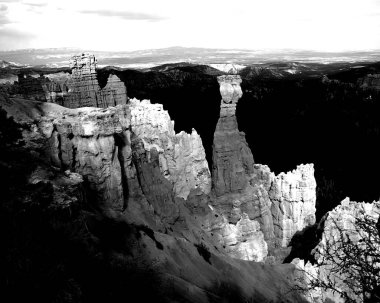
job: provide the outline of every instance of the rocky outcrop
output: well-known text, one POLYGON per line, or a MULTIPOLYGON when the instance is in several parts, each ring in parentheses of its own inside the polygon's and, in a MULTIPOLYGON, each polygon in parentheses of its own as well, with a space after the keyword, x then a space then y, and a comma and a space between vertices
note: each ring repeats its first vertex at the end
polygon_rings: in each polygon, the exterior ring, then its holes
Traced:
POLYGON ((131 123, 133 130, 133 134, 141 140, 145 149, 149 155, 150 150, 154 149, 158 152, 160 169, 163 176, 173 184, 175 194, 180 197, 186 199, 192 189, 196 190, 198 189, 205 194, 209 194, 211 189, 211 178, 207 162, 205 159, 205 153, 201 139, 197 132, 193 129, 191 135, 183 132, 176 134, 174 130, 174 121, 171 120, 166 110, 165 112, 161 104, 151 104, 148 100, 140 101, 134 99, 130 101, 131 115, 131 123))
MULTIPOLYGON (((354 270, 363 270, 370 274, 371 266, 371 261, 364 256, 366 253, 376 260, 378 255, 378 242, 379 236, 373 233, 378 233, 377 223, 380 215, 380 202, 367 203, 350 201, 347 197, 335 208, 324 216, 319 224, 319 229, 322 235, 319 243, 312 252, 315 260, 314 264, 296 258, 292 263, 298 266, 299 272, 298 282, 304 289, 310 302, 325 302, 328 300, 335 302, 345 302, 344 297, 340 296, 338 292, 345 293, 351 301, 359 302, 363 302, 362 291, 360 284, 363 280, 356 284, 347 274, 351 269, 355 275, 354 277, 360 279, 359 274, 354 270), (355 247, 357 244, 357 252, 362 251, 361 255, 357 255, 348 247, 355 247), (331 287, 314 287, 313 281, 318 280, 318 286, 331 285, 331 287), (365 247, 367 241, 373 241, 370 250, 365 247), (363 267, 356 267, 356 261, 362 262, 363 267), (352 266, 345 270, 344 266, 352 266), (342 260, 349 263, 343 263, 342 260)), ((376 273, 372 271, 371 276, 376 277, 376 273)), ((367 283, 370 285, 369 279, 367 283)))
POLYGON ((67 98, 65 98, 63 105, 70 108, 87 107, 100 107, 104 108, 121 104, 126 104, 127 100, 127 95, 125 86, 116 75, 110 75, 106 86, 102 90, 100 87, 97 80, 96 67, 97 61, 94 55, 85 54, 74 56, 70 62, 70 67, 72 70, 71 80, 69 82, 70 89, 67 98))
POLYGON ((314 176, 314 169, 312 164, 298 166, 296 170, 286 173, 282 173, 276 176, 267 166, 254 163, 252 154, 246 142, 244 133, 239 132, 235 114, 237 102, 242 95, 240 86, 241 80, 239 76, 218 76, 222 99, 219 119, 214 136, 213 155, 213 187, 216 198, 212 202, 212 207, 218 216, 223 216, 218 220, 211 221, 207 227, 232 256, 250 260, 274 262, 281 262, 289 252, 288 244, 293 235, 307 226, 315 223, 316 182, 314 176))

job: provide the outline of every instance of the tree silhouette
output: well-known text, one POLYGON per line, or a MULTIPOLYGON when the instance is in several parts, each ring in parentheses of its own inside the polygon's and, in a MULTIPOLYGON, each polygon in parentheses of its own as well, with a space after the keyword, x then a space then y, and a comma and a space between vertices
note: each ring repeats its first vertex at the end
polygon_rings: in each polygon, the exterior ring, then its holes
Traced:
POLYGON ((340 219, 334 218, 329 219, 329 224, 325 227, 321 242, 314 250, 315 261, 314 265, 309 263, 304 266, 300 266, 296 283, 297 290, 302 292, 311 299, 317 302, 323 297, 330 297, 328 293, 336 298, 339 297, 345 302, 358 302, 369 303, 380 302, 380 221, 378 213, 368 214, 362 209, 354 216, 340 219))

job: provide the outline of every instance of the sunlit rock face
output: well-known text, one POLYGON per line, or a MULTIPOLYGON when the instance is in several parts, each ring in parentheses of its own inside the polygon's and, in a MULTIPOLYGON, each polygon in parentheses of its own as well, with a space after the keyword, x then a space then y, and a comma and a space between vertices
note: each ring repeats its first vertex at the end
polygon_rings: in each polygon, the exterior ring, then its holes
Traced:
MULTIPOLYGON (((283 247, 287 246, 295 232, 299 231, 310 225, 315 223, 316 182, 314 176, 314 168, 312 164, 298 165, 295 170, 277 175, 271 173, 268 167, 263 165, 255 165, 255 170, 253 179, 251 180, 251 184, 255 184, 255 188, 261 188, 257 192, 256 196, 261 200, 267 196, 270 202, 265 204, 270 205, 270 211, 272 215, 273 226, 273 230, 276 240, 276 245, 283 247)), ((264 230, 270 230, 269 237, 272 230, 269 223, 271 221, 268 218, 264 224, 264 230)))
POLYGON ((66 170, 68 169, 81 174, 90 191, 90 200, 95 206, 116 211, 123 211, 129 206, 132 214, 139 207, 148 212, 153 212, 168 220, 175 220, 178 209, 174 202, 176 197, 186 199, 192 189, 205 194, 210 194, 211 179, 201 139, 194 129, 190 135, 184 132, 176 134, 174 130, 174 123, 159 104, 153 105, 148 101, 131 100, 130 105, 121 105, 104 109, 90 108, 67 109, 51 103, 40 103, 9 100, 6 110, 33 131, 27 134, 29 147, 42 149, 53 166, 66 170))
MULTIPOLYGON (((326 302, 330 300, 333 302, 347 302, 339 294, 328 289, 310 287, 309 282, 312 278, 316 278, 325 283, 332 282, 335 288, 340 291, 346 292, 352 302, 363 302, 363 298, 361 290, 355 294, 353 287, 348 287, 346 280, 348 277, 343 275, 339 265, 342 260, 347 260, 347 254, 344 253, 344 248, 348 236, 353 243, 358 243, 362 239, 366 239, 360 243, 363 252, 366 251, 366 241, 370 241, 375 237, 367 232, 371 229, 362 228, 357 222, 365 217, 373 221, 375 227, 380 215, 380 202, 376 201, 370 203, 350 201, 347 197, 335 208, 327 213, 322 219, 319 225, 319 229, 322 234, 321 240, 312 252, 317 263, 312 264, 303 260, 296 259, 291 262, 299 267, 299 275, 298 282, 307 289, 307 297, 310 302, 326 302)), ((361 256, 353 256, 354 259, 363 257, 361 256)), ((378 243, 373 244, 378 246, 378 243)))
POLYGON ((230 255, 239 258, 250 260, 262 261, 266 259, 280 263, 289 251, 288 245, 293 235, 307 226, 315 223, 316 184, 314 176, 314 168, 312 164, 301 165, 291 172, 274 175, 266 165, 255 164, 252 153, 247 144, 244 133, 239 132, 235 113, 237 103, 242 94, 240 86, 241 81, 240 76, 232 75, 218 77, 222 99, 221 104, 220 117, 214 134, 213 155, 213 189, 216 197, 212 201, 213 210, 222 217, 212 222, 209 228, 230 255))
POLYGON ((193 128, 191 135, 183 132, 176 134, 174 130, 174 122, 170 118, 167 111, 164 110, 162 104, 152 104, 147 100, 141 101, 135 99, 130 100, 132 133, 137 137, 140 138, 145 149, 149 155, 150 150, 155 149, 158 153, 159 164, 162 175, 173 184, 176 196, 187 199, 191 189, 198 189, 205 194, 209 194, 211 189, 211 178, 201 138, 193 128))
POLYGON ((63 105, 70 108, 85 107, 101 107, 105 108, 111 106, 115 106, 121 104, 126 104, 127 100, 127 95, 125 86, 116 75, 110 75, 106 86, 102 90, 100 87, 97 80, 96 67, 97 61, 94 55, 86 53, 72 57, 70 63, 70 67, 72 70, 72 75, 68 82, 69 87, 70 87, 68 95, 64 99, 63 105))

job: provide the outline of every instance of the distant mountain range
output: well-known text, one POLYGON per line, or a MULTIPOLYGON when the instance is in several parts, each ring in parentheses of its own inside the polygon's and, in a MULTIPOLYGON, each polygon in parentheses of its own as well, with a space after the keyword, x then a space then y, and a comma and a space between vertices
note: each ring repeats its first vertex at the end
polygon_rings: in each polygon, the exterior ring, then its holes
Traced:
POLYGON ((26 67, 28 66, 20 64, 13 62, 9 62, 4 60, 0 60, 0 68, 6 69, 9 68, 7 69, 18 68, 16 69, 26 67))
POLYGON ((0 66, 8 64, 17 66, 20 65, 25 65, 37 67, 57 67, 68 66, 69 59, 72 55, 84 52, 89 52, 94 54, 98 58, 99 66, 115 66, 133 68, 148 68, 168 63, 183 62, 205 64, 222 64, 229 63, 237 65, 246 65, 275 62, 325 63, 348 62, 369 62, 380 61, 380 50, 349 52, 325 52, 293 50, 289 49, 279 50, 258 50, 236 49, 213 49, 199 48, 169 47, 171 48, 141 50, 137 51, 114 52, 96 51, 72 48, 30 49, 7 51, 0 51, 0 66))

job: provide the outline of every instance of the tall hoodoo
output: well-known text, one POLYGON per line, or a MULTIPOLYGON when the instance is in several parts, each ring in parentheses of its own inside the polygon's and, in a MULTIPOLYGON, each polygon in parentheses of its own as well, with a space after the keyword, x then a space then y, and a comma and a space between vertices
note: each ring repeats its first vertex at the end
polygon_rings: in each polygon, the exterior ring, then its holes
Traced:
POLYGON ((213 150, 213 188, 216 198, 213 202, 213 209, 223 216, 218 216, 219 220, 214 220, 208 228, 218 239, 221 244, 231 256, 243 259, 261 261, 266 259, 268 254, 277 262, 281 262, 289 251, 287 247, 293 235, 298 231, 315 222, 315 202, 316 198, 315 189, 314 169, 312 164, 300 165, 294 171, 277 175, 271 172, 267 166, 254 163, 253 155, 245 139, 245 134, 239 131, 235 113, 237 104, 242 95, 240 84, 242 81, 239 75, 227 75, 218 77, 218 81, 220 85, 221 103, 220 115, 214 135, 213 150))
POLYGON ((97 61, 94 55, 86 54, 80 54, 82 55, 73 56, 70 62, 70 67, 72 71, 72 87, 69 99, 65 106, 72 108, 79 107, 98 107, 99 101, 99 94, 100 88, 96 76, 96 65, 97 61))
POLYGON ((220 85, 220 91, 222 98, 221 102, 220 117, 218 121, 214 135, 213 150, 213 182, 216 195, 220 196, 226 193, 236 192, 245 188, 247 184, 247 174, 251 174, 254 162, 252 154, 245 139, 245 134, 239 131, 235 113, 238 100, 242 97, 242 91, 240 85, 242 81, 239 75, 226 75, 218 77, 218 81, 220 85))

